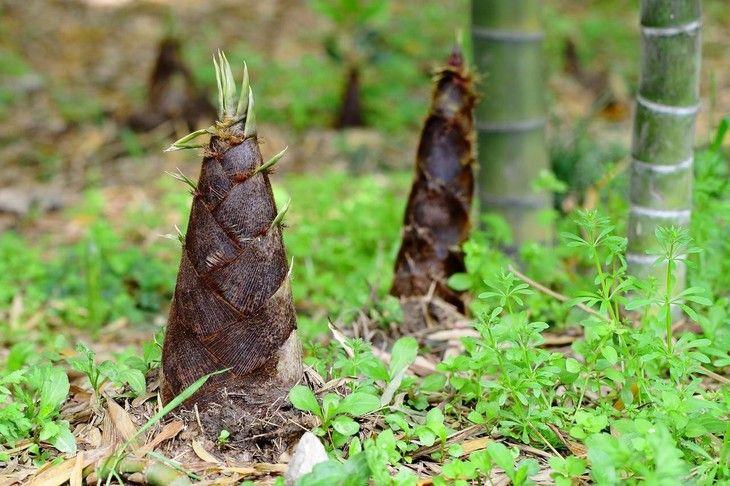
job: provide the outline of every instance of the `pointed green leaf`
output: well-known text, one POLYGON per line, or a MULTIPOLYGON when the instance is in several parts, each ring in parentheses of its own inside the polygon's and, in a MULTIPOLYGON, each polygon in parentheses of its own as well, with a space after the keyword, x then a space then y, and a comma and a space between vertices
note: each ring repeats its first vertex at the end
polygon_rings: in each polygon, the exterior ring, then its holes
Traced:
POLYGON ((285 205, 279 212, 274 219, 271 224, 269 228, 269 231, 282 221, 291 204, 291 198, 290 198, 285 205))
POLYGON ((265 171, 275 165, 283 156, 287 150, 288 146, 281 151, 275 155, 265 163, 258 167, 254 172, 254 174, 265 171))
POLYGON ((377 396, 363 392, 355 392, 342 399, 337 408, 337 413, 345 413, 357 417, 371 412, 380 408, 380 400, 377 396))
POLYGON ((315 396, 311 389, 303 385, 296 385, 289 391, 289 399, 293 406, 299 410, 308 411, 320 417, 322 416, 322 412, 315 396))
POLYGON ((219 118, 222 119, 225 112, 224 96, 223 92, 222 75, 220 67, 217 60, 217 56, 213 56, 214 67, 216 78, 217 87, 218 109, 219 118))
POLYGON ((256 125, 254 107, 254 100, 252 90, 249 85, 248 104, 244 129, 244 137, 248 137, 254 135, 256 132, 256 125))
POLYGON ((171 146, 163 151, 167 152, 191 148, 198 148, 204 146, 204 144, 191 144, 190 142, 195 139, 201 136, 206 134, 210 134, 212 127, 209 128, 197 130, 184 136, 173 143, 171 146))
POLYGON ((249 81, 249 74, 247 66, 245 62, 244 63, 243 76, 236 113, 236 117, 239 118, 245 116, 247 112, 248 101, 249 81))
POLYGON ((75 437, 69 428, 67 424, 62 424, 59 431, 53 438, 50 439, 49 443, 59 451, 66 454, 72 455, 76 454, 77 448, 75 437))
POLYGON ((222 70, 222 75, 224 99, 225 108, 224 112, 225 118, 231 118, 235 116, 234 107, 236 104, 236 87, 230 64, 224 52, 219 50, 220 59, 219 60, 222 70))

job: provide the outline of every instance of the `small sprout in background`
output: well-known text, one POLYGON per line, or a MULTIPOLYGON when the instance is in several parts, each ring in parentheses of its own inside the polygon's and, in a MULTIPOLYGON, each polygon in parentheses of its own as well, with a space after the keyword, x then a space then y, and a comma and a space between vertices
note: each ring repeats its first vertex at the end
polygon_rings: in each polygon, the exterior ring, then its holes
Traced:
POLYGON ((228 430, 222 429, 224 430, 221 430, 216 441, 219 447, 224 447, 229 441, 230 436, 230 432, 228 430))

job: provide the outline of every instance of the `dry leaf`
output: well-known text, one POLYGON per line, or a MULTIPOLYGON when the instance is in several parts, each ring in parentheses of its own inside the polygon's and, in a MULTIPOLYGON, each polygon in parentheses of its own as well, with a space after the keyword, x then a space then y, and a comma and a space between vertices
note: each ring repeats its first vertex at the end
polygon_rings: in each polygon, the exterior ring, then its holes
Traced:
POLYGON ((235 474, 231 474, 233 475, 216 478, 212 484, 217 485, 237 485, 241 483, 242 476, 235 474))
POLYGON ((282 473, 286 471, 289 465, 285 464, 278 464, 262 463, 253 464, 257 471, 265 473, 282 473))
POLYGON ((102 446, 102 435, 100 429, 96 427, 91 427, 86 431, 85 441, 89 444, 96 448, 102 446))
POLYGON ((70 478, 70 486, 82 486, 83 478, 83 471, 84 451, 77 453, 76 459, 70 478))
POLYGON ((151 392, 137 397, 132 400, 131 404, 133 408, 137 408, 138 407, 148 400, 152 398, 156 397, 157 393, 151 393, 151 392))
POLYGON ((493 442, 493 438, 486 436, 480 438, 469 440, 462 443, 461 446, 463 451, 463 455, 469 454, 469 453, 486 448, 489 443, 493 442))
MULTIPOLYGON (((59 486, 69 481, 76 466, 77 458, 73 457, 59 464, 46 469, 36 476, 29 482, 29 486, 59 486)), ((81 466, 82 469, 91 464, 107 456, 112 450, 111 446, 107 446, 91 451, 84 451, 81 466)))
POLYGON ((202 460, 206 462, 216 464, 221 463, 217 458, 207 451, 199 441, 193 439, 192 443, 192 447, 197 456, 202 460))
POLYGON ((581 443, 569 440, 566 440, 565 444, 572 454, 578 457, 583 458, 587 458, 587 448, 581 443))
MULTIPOLYGON (((125 440, 130 441, 135 435, 137 431, 137 428, 126 411, 112 399, 107 397, 107 409, 113 424, 125 440)), ((131 442, 131 446, 135 446, 136 440, 131 442)))
MULTIPOLYGON (((435 364, 421 356, 417 356, 413 364, 409 368, 409 370, 418 376, 426 376, 435 372, 436 368, 435 364)), ((390 363, 391 355, 386 351, 375 348, 371 350, 375 356, 382 360, 387 364, 390 363)))
POLYGON ((337 327, 333 322, 329 321, 328 326, 334 338, 340 345, 344 350, 349 357, 352 358, 354 357, 354 352, 347 342, 347 339, 343 333, 337 327))
POLYGON ((136 452, 138 456, 142 457, 155 448, 156 446, 165 441, 173 438, 184 429, 184 423, 181 421, 174 421, 165 425, 158 435, 146 444, 139 448, 136 452))

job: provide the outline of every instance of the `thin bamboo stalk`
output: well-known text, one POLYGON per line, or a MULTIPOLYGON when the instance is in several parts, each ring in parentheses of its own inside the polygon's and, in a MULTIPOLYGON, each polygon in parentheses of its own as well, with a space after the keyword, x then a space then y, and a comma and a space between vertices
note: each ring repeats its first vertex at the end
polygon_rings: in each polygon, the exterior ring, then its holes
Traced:
POLYGON ((481 101, 476 109, 477 148, 479 165, 478 184, 481 213, 497 213, 506 219, 512 230, 515 246, 528 241, 545 241, 550 239, 551 228, 541 222, 541 216, 551 205, 550 195, 533 187, 541 171, 548 169, 549 162, 544 133, 546 118, 546 108, 544 96, 545 80, 543 69, 542 32, 539 12, 541 5, 540 0, 472 0, 472 30, 474 57, 480 77, 481 101))
MULTIPOLYGON (((652 266, 655 258, 646 253, 656 247, 655 231, 658 226, 680 225, 687 226, 691 218, 694 130, 699 103, 700 31, 700 0, 641 0, 641 78, 637 96, 633 135, 627 259, 631 273, 640 276, 662 276, 665 270, 652 266)), ((682 266, 678 280, 678 289, 683 285, 685 270, 682 266)))

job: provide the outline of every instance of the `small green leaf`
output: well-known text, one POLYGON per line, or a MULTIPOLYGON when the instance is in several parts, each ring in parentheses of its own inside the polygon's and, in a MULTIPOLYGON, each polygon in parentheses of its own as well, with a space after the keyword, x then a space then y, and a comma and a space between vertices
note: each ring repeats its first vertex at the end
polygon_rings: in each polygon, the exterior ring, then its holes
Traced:
POLYGON ((456 457, 457 458, 463 455, 464 453, 463 447, 459 444, 458 443, 454 443, 449 446, 447 450, 448 455, 452 457, 456 457))
POLYGON ((67 454, 72 455, 76 454, 77 448, 75 437, 74 437, 67 424, 63 426, 61 426, 60 431, 48 442, 54 447, 61 452, 67 454))
POLYGON ((354 437, 350 442, 349 446, 348 447, 348 457, 351 457, 357 454, 362 451, 362 444, 359 438, 360 437, 354 437))
POLYGON ((47 408, 54 409, 59 408, 66 398, 69 392, 70 386, 66 373, 63 369, 54 367, 49 365, 41 369, 41 374, 45 375, 40 390, 40 404, 41 408, 47 408))
POLYGON ((611 346, 607 346, 601 349, 601 353, 604 357, 611 365, 615 365, 618 361, 618 356, 616 350, 611 346))
POLYGON ((433 373, 433 374, 426 376, 423 380, 421 384, 421 390, 427 392, 436 392, 442 390, 446 384, 446 376, 441 373, 433 373))
POLYGON ((43 425, 40 431, 38 438, 41 441, 47 441, 58 434, 61 430, 61 428, 56 422, 50 421, 46 421, 43 425))
POLYGON ((275 165, 284 155, 288 148, 288 146, 282 150, 260 166, 256 170, 255 168, 254 174, 261 172, 266 171, 275 165))
POLYGON ((345 397, 339 404, 337 408, 337 413, 345 413, 357 417, 364 415, 380 408, 380 399, 375 395, 363 392, 355 392, 345 397))
POLYGON ((129 385, 130 388, 135 395, 138 396, 144 395, 146 391, 146 382, 145 377, 143 373, 137 369, 128 368, 120 372, 119 377, 122 381, 129 385))
POLYGON ((421 444, 428 447, 432 446, 434 444, 437 437, 429 428, 421 427, 416 430, 416 434, 418 437, 421 444))
POLYGON ((338 415, 332 423, 332 426, 336 431, 345 436, 351 436, 355 434, 360 430, 360 426, 356 421, 349 417, 345 415, 338 415))
POLYGON ((344 486, 359 486, 368 484, 368 479, 370 476, 370 470, 365 453, 361 452, 351 457, 343 463, 333 460, 326 461, 315 465, 311 472, 301 477, 296 484, 298 486, 329 486, 333 485, 344 486))
POLYGON ((340 396, 334 393, 326 393, 322 398, 322 417, 324 421, 328 421, 333 418, 336 413, 338 407, 340 402, 340 396))
POLYGON ((469 274, 465 273, 456 273, 449 278, 447 282, 449 286, 453 289, 457 291, 465 291, 471 289, 472 282, 469 274))
POLYGON ((310 388, 302 385, 296 385, 289 391, 289 399, 293 406, 300 410, 308 411, 320 417, 323 415, 318 402, 314 394, 310 388))
POLYGON ((583 474, 586 468, 586 462, 585 460, 575 456, 570 456, 566 458, 566 472, 572 477, 577 477, 583 474))
POLYGON ((567 371, 571 373, 578 373, 580 372, 582 367, 580 363, 576 359, 572 358, 567 358, 565 362, 565 366, 567 371))
POLYGON ((486 446, 487 451, 495 464, 504 470, 509 474, 514 470, 514 459, 510 450, 502 444, 498 442, 492 442, 486 446))
POLYGON ((369 378, 386 382, 389 380, 389 374, 385 365, 376 357, 372 356, 365 360, 360 365, 360 369, 363 374, 369 378))
POLYGON ((418 350, 418 343, 416 339, 410 336, 399 338, 394 344, 391 353, 392 358, 389 369, 389 373, 391 379, 404 369, 411 365, 415 361, 418 350))

